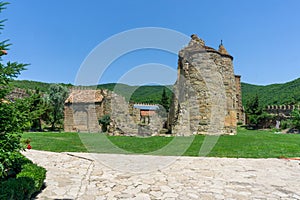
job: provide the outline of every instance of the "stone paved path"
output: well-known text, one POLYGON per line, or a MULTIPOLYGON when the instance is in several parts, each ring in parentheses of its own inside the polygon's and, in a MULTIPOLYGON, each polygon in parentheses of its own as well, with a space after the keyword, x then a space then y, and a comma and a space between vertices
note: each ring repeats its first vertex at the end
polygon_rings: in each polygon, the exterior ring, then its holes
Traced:
POLYGON ((78 199, 82 200, 119 199, 193 199, 287 199, 300 199, 300 168, 299 161, 295 161, 276 159, 240 159, 218 158, 186 157, 169 157, 134 155, 119 155, 99 154, 77 153, 55 153, 31 150, 23 153, 32 160, 47 169, 46 188, 37 197, 37 199, 78 199), (138 171, 144 173, 135 173, 138 171))

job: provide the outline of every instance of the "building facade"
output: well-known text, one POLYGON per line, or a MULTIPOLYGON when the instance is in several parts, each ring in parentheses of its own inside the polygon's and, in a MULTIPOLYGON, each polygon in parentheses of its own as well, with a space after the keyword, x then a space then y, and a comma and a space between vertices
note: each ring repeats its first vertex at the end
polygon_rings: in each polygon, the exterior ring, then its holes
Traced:
POLYGON ((235 76, 233 66, 233 58, 221 43, 218 50, 212 48, 205 45, 205 42, 196 35, 192 35, 190 43, 179 52, 178 65, 178 75, 177 80, 174 86, 174 92, 168 120, 168 127, 174 135, 216 134, 236 134, 237 120, 237 113, 239 113, 239 117, 243 117, 241 101, 240 76, 235 76))
POLYGON ((155 105, 146 105, 134 104, 126 102, 125 98, 106 90, 73 90, 65 103, 65 131, 70 132, 78 131, 83 132, 100 132, 101 130, 98 120, 105 115, 109 115, 111 121, 107 129, 111 135, 139 135, 142 131, 142 135, 156 135, 160 133, 162 129, 166 132, 176 135, 217 134, 236 134, 237 122, 244 122, 245 119, 242 105, 240 76, 234 75, 233 62, 233 58, 227 51, 221 41, 218 51, 205 45, 204 41, 193 34, 191 40, 187 46, 180 50, 178 57, 178 75, 177 80, 173 88, 173 95, 168 116, 159 113, 159 106, 155 105))

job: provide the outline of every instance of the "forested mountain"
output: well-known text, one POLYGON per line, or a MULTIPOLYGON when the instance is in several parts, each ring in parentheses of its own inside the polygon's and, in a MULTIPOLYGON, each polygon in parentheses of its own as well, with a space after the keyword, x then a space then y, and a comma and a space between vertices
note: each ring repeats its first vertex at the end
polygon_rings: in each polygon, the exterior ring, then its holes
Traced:
MULTIPOLYGON (((34 90, 38 89, 42 92, 48 92, 49 88, 51 84, 49 83, 35 81, 23 80, 14 80, 12 83, 13 86, 19 88, 27 90, 34 90)), ((72 84, 68 84, 60 83, 58 84, 65 86, 69 88, 72 87, 72 84)))
POLYGON ((299 104, 300 102, 300 78, 293 81, 282 84, 273 84, 264 86, 260 86, 248 84, 246 83, 242 83, 242 90, 243 104, 245 105, 247 101, 252 98, 257 94, 259 98, 259 102, 261 106, 273 105, 294 104, 299 104))
MULTIPOLYGON (((282 84, 274 84, 263 86, 254 85, 245 83, 242 83, 242 96, 244 105, 252 98, 258 95, 260 104, 262 106, 271 105, 294 104, 300 103, 300 78, 293 81, 282 84)), ((105 89, 112 90, 121 95, 126 97, 126 99, 134 102, 149 103, 160 103, 163 88, 166 88, 167 95, 170 99, 172 94, 171 90, 172 86, 155 86, 157 85, 149 86, 131 86, 124 84, 108 83, 110 84, 103 84, 95 86, 90 86, 85 88, 101 88, 105 89)), ((23 81, 17 80, 12 83, 16 87, 26 89, 38 89, 42 92, 47 92, 49 88, 50 84, 41 82, 22 80, 23 81)), ((61 84, 71 89, 72 85, 70 84, 61 84)))
POLYGON ((128 101, 129 99, 134 102, 147 103, 152 103, 156 104, 160 103, 160 102, 162 95, 163 90, 165 87, 167 95, 170 100, 172 93, 172 86, 169 85, 165 86, 159 86, 155 85, 151 86, 130 86, 123 84, 105 84, 103 85, 99 85, 96 87, 101 88, 112 90, 118 94, 124 96, 128 101))

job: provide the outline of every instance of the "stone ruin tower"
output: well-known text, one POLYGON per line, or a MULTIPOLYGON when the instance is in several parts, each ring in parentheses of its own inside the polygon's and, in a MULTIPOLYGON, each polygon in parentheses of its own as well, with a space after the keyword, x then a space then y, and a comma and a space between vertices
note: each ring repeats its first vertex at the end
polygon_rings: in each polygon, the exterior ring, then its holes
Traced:
POLYGON ((168 128, 174 135, 217 134, 236 134, 237 120, 237 113, 242 112, 240 88, 240 76, 235 76, 233 68, 233 57, 227 51, 221 42, 218 51, 205 45, 205 42, 196 35, 192 35, 191 40, 188 45, 179 51, 178 68, 178 76, 173 91, 173 96, 168 119, 168 128))

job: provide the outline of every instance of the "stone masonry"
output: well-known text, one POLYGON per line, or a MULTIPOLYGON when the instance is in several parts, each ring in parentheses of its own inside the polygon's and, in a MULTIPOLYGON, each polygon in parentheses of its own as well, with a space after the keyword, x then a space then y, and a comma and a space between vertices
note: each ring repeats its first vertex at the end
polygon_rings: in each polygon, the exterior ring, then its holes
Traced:
POLYGON ((196 199, 205 200, 215 199, 218 200, 275 200, 279 199, 284 200, 300 200, 300 178, 299 174, 300 166, 300 162, 296 160, 271 159, 217 158, 160 156, 138 155, 102 154, 80 153, 56 153, 43 151, 27 150, 23 154, 37 164, 47 169, 47 176, 45 182, 46 188, 33 199, 42 200, 66 199, 83 200, 97 200, 120 199, 145 200, 169 199, 176 200, 196 199), (174 160, 167 166, 160 164, 170 160, 174 160), (145 166, 151 170, 145 171, 145 166))
POLYGON ((236 97, 237 113, 237 120, 239 123, 246 124, 246 118, 244 108, 242 104, 242 97, 241 80, 241 76, 239 75, 235 75, 236 91, 237 89, 236 93, 236 97))
POLYGON ((272 115, 278 116, 280 118, 290 118, 293 111, 294 110, 300 110, 300 106, 298 105, 268 105, 265 109, 266 112, 272 115))
POLYGON ((168 122, 168 127, 174 135, 214 134, 235 134, 237 123, 237 111, 242 112, 241 105, 241 99, 240 88, 239 78, 234 75, 233 64, 233 58, 226 50, 221 42, 218 50, 206 46, 204 41, 193 34, 189 44, 179 52, 178 67, 178 77, 174 87, 174 93, 170 110, 168 122))
POLYGON ((67 132, 100 132, 101 129, 97 120, 106 114, 110 114, 110 107, 111 93, 106 90, 76 90, 72 90, 69 96, 65 102, 64 115, 64 130, 67 132))
POLYGON ((151 117, 151 121, 145 130, 141 131, 142 126, 139 126, 140 118, 140 113, 138 109, 134 108, 133 104, 128 103, 125 98, 110 91, 102 89, 98 90, 84 89, 73 89, 65 102, 64 115, 64 130, 67 132, 86 132, 90 133, 101 132, 102 128, 98 121, 100 119, 105 115, 109 115, 111 121, 107 128, 110 135, 125 135, 132 136, 141 134, 144 135, 157 135, 162 128, 163 123, 155 112, 151 117))
POLYGON ((218 50, 212 48, 205 45, 204 41, 193 34, 189 44, 179 52, 178 67, 178 75, 177 80, 173 88, 173 96, 167 120, 156 111, 152 111, 151 119, 148 120, 149 124, 141 124, 140 119, 142 113, 134 107, 132 103, 128 103, 125 98, 110 91, 106 90, 91 90, 89 89, 73 90, 68 98, 65 102, 65 116, 64 127, 66 132, 101 132, 101 128, 99 124, 98 120, 105 115, 109 115, 111 120, 110 124, 107 128, 110 135, 127 135, 131 136, 140 135, 157 135, 167 128, 171 134, 175 135, 186 136, 198 134, 236 134, 237 121, 244 122, 244 114, 241 99, 241 91, 240 76, 235 76, 233 68, 233 58, 221 43, 218 50))

